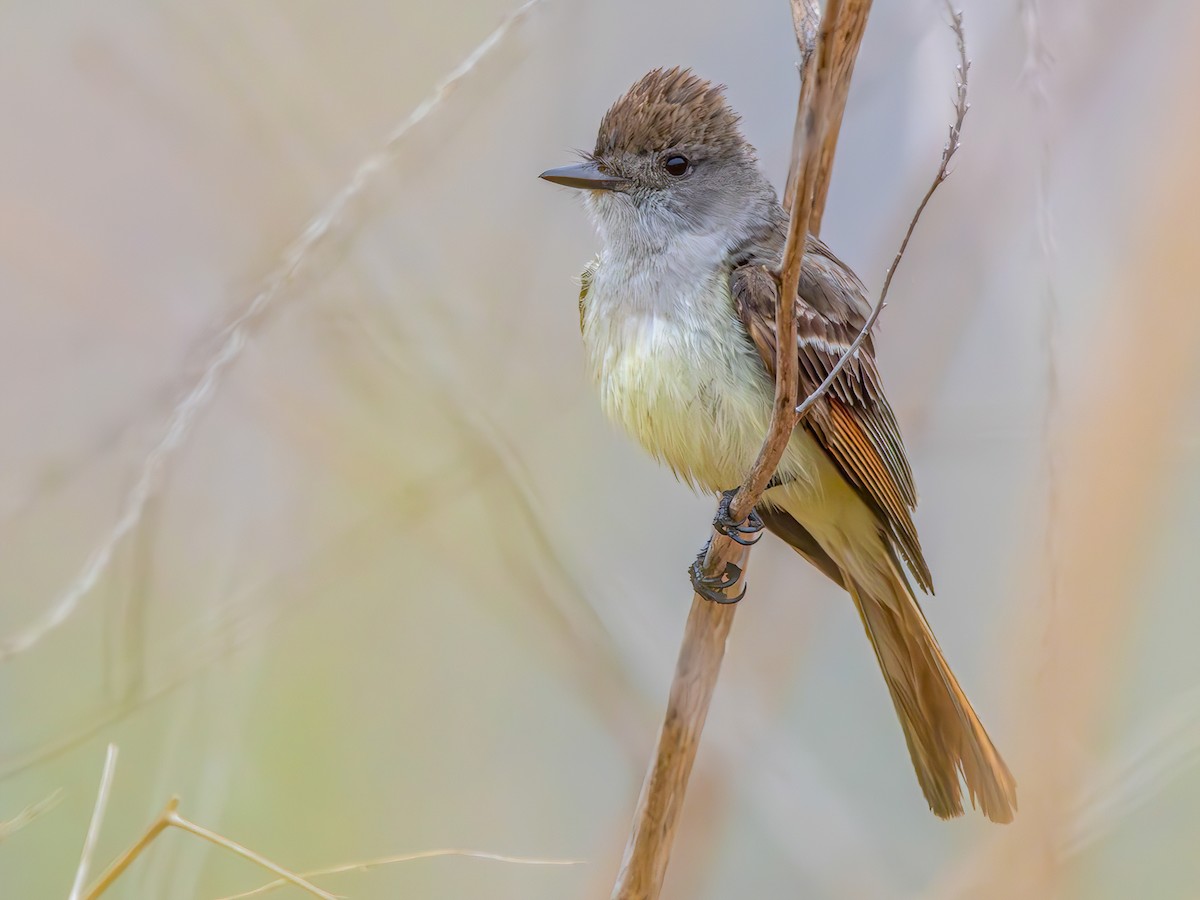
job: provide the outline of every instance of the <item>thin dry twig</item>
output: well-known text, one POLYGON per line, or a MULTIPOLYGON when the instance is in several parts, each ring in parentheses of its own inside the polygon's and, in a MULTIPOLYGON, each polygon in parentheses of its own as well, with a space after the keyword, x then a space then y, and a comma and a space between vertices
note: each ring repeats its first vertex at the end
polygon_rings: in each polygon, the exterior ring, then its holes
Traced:
MULTIPOLYGON (((856 60, 871 6, 871 0, 845 4, 823 49, 823 61, 829 72, 829 82, 833 92, 828 109, 828 118, 819 158, 809 226, 809 232, 819 235, 832 175, 833 159, 856 60)), ((820 18, 818 14, 816 0, 791 0, 791 11, 802 59, 806 58, 815 51, 820 18)), ((789 173, 784 195, 784 206, 790 213, 795 192, 795 178, 799 176, 799 168, 794 161, 789 173)), ((795 126, 794 147, 802 141, 803 119, 798 113, 795 126)))
POLYGON ((796 38, 801 60, 798 69, 800 76, 800 88, 793 132, 792 155, 782 200, 785 210, 791 213, 796 192, 796 179, 800 176, 801 168, 797 154, 804 143, 808 118, 807 110, 811 95, 805 93, 806 82, 810 84, 815 80, 811 76, 817 48, 821 19, 817 0, 791 0, 790 4, 796 38))
POLYGON ((824 211, 832 178, 833 161, 855 65, 871 7, 871 0, 846 4, 833 29, 829 43, 823 53, 823 59, 830 70, 829 85, 833 92, 828 107, 828 119, 824 127, 824 137, 821 147, 811 211, 809 229, 814 234, 820 234, 824 211))
MULTIPOLYGON (((720 668, 735 609, 734 604, 716 604, 694 594, 655 754, 642 786, 625 852, 612 893, 613 900, 654 900, 660 894, 688 782, 720 668)), ((840 18, 842 0, 828 0, 815 51, 806 50, 817 27, 813 3, 793 7, 802 54, 802 78, 798 125, 794 133, 792 169, 801 173, 792 181, 792 219, 781 277, 785 284, 777 310, 777 331, 781 347, 796 344, 795 299, 813 197, 817 191, 818 161, 833 93, 830 82, 833 72, 824 51, 840 18)), ((794 354, 781 353, 777 367, 775 396, 770 427, 757 460, 730 506, 734 521, 747 518, 775 470, 794 428, 798 361, 794 354)), ((703 565, 707 574, 723 571, 733 562, 742 574, 730 589, 736 592, 744 578, 749 550, 714 530, 703 565)), ((846 0, 847 7, 863 0, 846 0)))
POLYGON ((294 282, 315 249, 327 242, 350 207, 395 156, 410 131, 437 109, 465 77, 519 25, 544 0, 527 0, 509 15, 456 67, 437 85, 431 94, 390 133, 383 147, 362 161, 350 179, 286 249, 281 262, 243 311, 225 328, 221 344, 206 365, 196 385, 174 406, 163 435, 144 460, 137 478, 124 501, 120 518, 95 548, 81 571, 49 609, 19 632, 0 643, 0 664, 34 646, 47 634, 59 627, 73 614, 82 599, 91 592, 108 569, 118 548, 139 524, 163 468, 187 437, 194 423, 213 398, 222 378, 242 352, 253 330, 280 294, 294 282))
MULTIPOLYGON (((587 860, 569 859, 552 859, 514 856, 484 851, 450 848, 445 848, 388 856, 309 871, 301 874, 306 878, 360 871, 393 864, 427 859, 447 857, 458 857, 534 866, 572 866, 584 864, 587 860)), ((237 900, 262 895, 286 886, 288 882, 281 878, 248 891, 222 897, 218 900, 237 900)))
POLYGON ((960 145, 961 129, 970 105, 967 101, 969 61, 967 57, 962 12, 956 12, 948 0, 946 4, 951 16, 951 26, 955 34, 960 61, 956 68, 957 75, 955 109, 956 117, 949 130, 949 135, 935 176, 913 215, 894 259, 887 271, 881 293, 864 325, 847 350, 842 354, 823 381, 796 409, 797 417, 803 417, 826 392, 848 362, 855 357, 886 304, 886 299, 896 270, 902 259, 921 216, 935 191, 949 176, 948 165, 960 145))
MULTIPOLYGON (((241 844, 195 823, 178 814, 179 797, 172 797, 154 821, 132 846, 119 856, 93 885, 82 896, 83 900, 94 900, 105 892, 146 848, 168 827, 176 827, 232 852, 266 869, 285 881, 323 900, 339 900, 336 896, 313 885, 304 878, 280 866, 241 844)), ((72 893, 72 900, 78 895, 72 893)))
POLYGON ((69 900, 79 900, 86 882, 92 856, 93 856, 110 794, 118 755, 117 744, 109 743, 107 748, 105 761, 99 785, 97 796, 72 887, 69 896, 69 900))

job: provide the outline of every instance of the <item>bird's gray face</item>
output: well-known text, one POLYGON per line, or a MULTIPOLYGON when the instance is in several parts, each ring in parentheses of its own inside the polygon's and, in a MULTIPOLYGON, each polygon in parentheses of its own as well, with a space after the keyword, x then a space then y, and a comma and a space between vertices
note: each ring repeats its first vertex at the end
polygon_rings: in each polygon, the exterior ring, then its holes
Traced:
POLYGON ((659 253, 679 239, 717 239, 722 243, 735 243, 747 236, 768 216, 766 211, 775 200, 774 191, 760 172, 749 148, 718 153, 700 146, 681 145, 661 150, 627 151, 589 157, 585 162, 542 173, 545 180, 583 189, 584 203, 607 247, 659 253))
POLYGON ((773 189, 758 169, 753 150, 740 133, 737 116, 726 104, 721 88, 683 69, 654 69, 631 87, 603 116, 594 151, 581 163, 541 173, 545 180, 583 190, 586 205, 608 249, 624 256, 643 257, 686 248, 691 259, 706 254, 719 258, 724 251, 756 233, 773 216, 776 204, 773 189))

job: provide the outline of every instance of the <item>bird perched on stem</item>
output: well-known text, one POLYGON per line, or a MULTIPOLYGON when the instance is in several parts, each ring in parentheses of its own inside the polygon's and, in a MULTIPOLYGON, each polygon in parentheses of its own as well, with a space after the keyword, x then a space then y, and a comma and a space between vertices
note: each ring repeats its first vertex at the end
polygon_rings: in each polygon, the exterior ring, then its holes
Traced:
MULTIPOLYGON (((603 117, 593 152, 583 162, 542 173, 547 181, 580 189, 603 248, 583 274, 579 311, 587 362, 606 414, 693 488, 718 495, 735 489, 754 462, 769 425, 778 348, 775 313, 788 218, 720 88, 684 69, 654 69, 635 84, 603 117)), ((1016 808, 1015 783, 940 650, 904 570, 925 593, 933 586, 911 515, 917 501, 913 477, 868 339, 795 430, 756 512, 765 524, 852 597, 889 689, 921 788, 933 812, 944 819, 963 813, 961 778, 974 805, 995 822, 1009 822, 1016 808)), ((798 354, 801 397, 819 385, 864 325, 871 310, 865 287, 819 238, 808 236, 797 300, 798 343, 782 351, 798 354)))

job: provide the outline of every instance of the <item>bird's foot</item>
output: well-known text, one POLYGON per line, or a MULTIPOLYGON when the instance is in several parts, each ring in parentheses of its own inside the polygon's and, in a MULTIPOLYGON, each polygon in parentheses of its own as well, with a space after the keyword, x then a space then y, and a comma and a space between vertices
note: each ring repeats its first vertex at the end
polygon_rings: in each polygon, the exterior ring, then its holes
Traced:
POLYGON ((720 604, 735 604, 746 595, 746 585, 736 597, 729 597, 725 592, 735 585, 742 575, 742 568, 731 562, 727 563, 721 573, 711 576, 704 573, 704 564, 708 549, 707 543, 688 570, 693 588, 698 595, 710 601, 720 604))
POLYGON ((737 493, 737 489, 733 489, 723 492, 713 522, 714 529, 742 546, 753 546, 760 538, 764 523, 756 511, 752 510, 745 520, 736 523, 732 518, 730 507, 733 500, 737 493))

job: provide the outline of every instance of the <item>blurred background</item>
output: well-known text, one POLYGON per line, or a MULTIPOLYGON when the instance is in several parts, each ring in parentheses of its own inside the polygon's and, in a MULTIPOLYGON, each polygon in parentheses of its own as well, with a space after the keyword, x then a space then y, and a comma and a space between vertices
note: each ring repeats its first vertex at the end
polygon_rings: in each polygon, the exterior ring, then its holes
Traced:
MULTIPOLYGON (((439 847, 585 862, 569 868, 442 857, 320 879, 329 890, 358 898, 607 898, 661 712, 691 594, 683 570, 707 535, 713 501, 692 496, 604 422, 582 368, 574 279, 597 245, 575 197, 534 177, 589 146, 605 107, 649 67, 681 63, 725 84, 766 169, 782 184, 792 135, 796 50, 785 0, 535 2, 446 93, 435 88, 514 8, 505 0, 458 4, 25 0, 0 7, 0 823, 0 894, 7 898, 65 897, 72 880, 109 740, 121 753, 92 871, 124 849, 175 793, 185 814, 298 871, 439 847), (440 101, 388 143, 423 99, 440 101)), ((665 893, 670 898, 1200 897, 1200 613, 1195 562, 1200 531, 1200 295, 1199 7, 1185 2, 965 2, 972 107, 952 177, 935 196, 894 284, 877 343, 923 495, 917 519, 939 591, 925 606, 944 648, 1020 783, 1021 815, 1006 829, 972 816, 946 824, 927 813, 877 667, 848 600, 778 543, 759 546, 696 769, 665 893)), ((875 291, 937 162, 952 114, 955 49, 943 6, 917 0, 876 4, 856 70, 822 235, 875 291)), ((261 885, 266 873, 183 832, 167 831, 106 896, 214 899, 261 885)))

